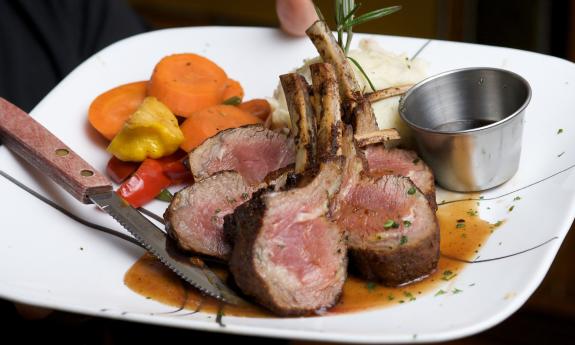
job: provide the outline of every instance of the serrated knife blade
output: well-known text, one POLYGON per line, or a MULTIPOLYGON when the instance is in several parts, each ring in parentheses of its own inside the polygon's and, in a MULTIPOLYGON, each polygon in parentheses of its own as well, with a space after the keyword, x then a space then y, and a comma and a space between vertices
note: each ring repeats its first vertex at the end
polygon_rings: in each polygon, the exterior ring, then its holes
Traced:
POLYGON ((16 153, 33 166, 56 182, 78 200, 84 203, 93 203, 110 215, 132 234, 149 252, 155 256, 165 265, 194 287, 206 294, 231 304, 242 304, 246 303, 232 290, 223 283, 219 277, 206 267, 201 267, 191 264, 189 258, 178 255, 168 250, 168 239, 165 233, 158 228, 147 218, 128 204, 112 190, 112 185, 110 181, 91 166, 49 131, 22 110, 0 97, 0 138, 7 148, 16 153))
POLYGON ((126 229, 152 254, 173 271, 193 286, 206 294, 232 304, 241 304, 243 302, 233 291, 223 284, 217 275, 207 268, 195 266, 183 257, 179 259, 167 250, 168 240, 164 232, 159 229, 149 220, 138 211, 132 207, 114 192, 104 192, 89 195, 89 198, 101 209, 110 215, 126 229))

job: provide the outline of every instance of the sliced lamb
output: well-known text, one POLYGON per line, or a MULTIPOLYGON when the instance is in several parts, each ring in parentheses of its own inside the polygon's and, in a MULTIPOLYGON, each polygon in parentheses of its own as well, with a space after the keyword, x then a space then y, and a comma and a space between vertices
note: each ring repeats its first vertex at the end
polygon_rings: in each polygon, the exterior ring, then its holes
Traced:
POLYGON ((435 270, 439 256, 439 229, 435 214, 425 197, 407 177, 388 175, 377 179, 362 178, 344 195, 339 195, 335 204, 334 217, 338 224, 349 232, 348 246, 352 263, 364 279, 379 281, 388 286, 398 286, 425 277, 435 270))
POLYGON ((235 208, 250 199, 252 194, 264 185, 249 185, 238 172, 227 171, 217 173, 190 186, 176 193, 164 215, 168 231, 171 237, 175 239, 178 246, 187 251, 218 258, 224 261, 228 259, 231 251, 231 246, 225 239, 223 230, 224 216, 233 212, 235 208))
POLYGON ((242 127, 225 130, 208 139, 190 153, 188 163, 196 181, 201 180, 221 171, 232 170, 241 174, 248 183, 256 185, 264 180, 269 173, 293 164, 295 160, 295 152, 293 140, 287 135, 270 130, 260 125, 250 125, 242 127))
POLYGON ((230 269, 237 284, 245 294, 251 296, 259 303, 279 315, 303 315, 326 309, 334 305, 339 299, 346 276, 347 258, 344 232, 336 225, 327 219, 329 199, 336 193, 341 181, 341 160, 336 160, 321 164, 317 177, 304 187, 278 192, 259 192, 248 202, 238 207, 234 213, 235 241, 230 261, 230 269))
POLYGON ((414 151, 394 148, 386 148, 382 146, 370 146, 364 149, 363 153, 367 163, 369 174, 375 177, 386 175, 399 175, 408 177, 421 191, 428 199, 433 209, 437 209, 435 197, 435 190, 434 177, 432 171, 417 155, 414 151))
POLYGON ((331 203, 332 219, 348 232, 348 247, 352 264, 361 276, 366 279, 379 281, 388 286, 398 286, 425 277, 435 269, 439 258, 439 228, 435 213, 424 195, 408 178, 395 175, 388 175, 377 178, 365 174, 363 161, 355 153, 355 148, 351 141, 351 134, 348 129, 344 143, 344 153, 347 159, 339 192, 331 203))

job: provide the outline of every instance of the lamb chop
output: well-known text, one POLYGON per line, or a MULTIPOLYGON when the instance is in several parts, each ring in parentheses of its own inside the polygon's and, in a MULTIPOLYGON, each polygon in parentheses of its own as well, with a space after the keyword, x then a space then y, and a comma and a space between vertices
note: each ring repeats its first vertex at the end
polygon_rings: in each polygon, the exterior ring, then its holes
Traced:
POLYGON ((434 179, 431 169, 413 152, 396 149, 388 150, 398 144, 400 138, 398 132, 394 129, 379 130, 370 102, 382 98, 405 91, 409 86, 404 86, 377 91, 364 97, 360 89, 350 64, 344 53, 337 43, 327 24, 322 21, 317 21, 308 29, 307 33, 324 61, 332 64, 335 68, 340 87, 344 113, 343 118, 354 127, 354 139, 358 147, 365 149, 359 153, 364 156, 369 166, 369 172, 375 177, 387 174, 397 174, 409 177, 425 194, 434 208, 436 208, 434 179), (414 160, 420 163, 414 166, 414 160), (414 169, 409 169, 410 164, 414 169))
POLYGON ((330 211, 333 219, 348 232, 348 248, 352 264, 360 275, 366 279, 378 281, 389 286, 396 286, 420 279, 435 270, 439 257, 439 228, 435 213, 424 194, 406 177, 395 175, 386 175, 375 178, 366 173, 363 161, 355 152, 355 146, 352 140, 351 130, 347 130, 344 140, 344 152, 346 159, 343 181, 339 192, 333 200, 330 211))
MULTIPOLYGON (((353 127, 354 135, 350 129, 346 129, 344 137, 331 139, 343 143, 343 153, 346 159, 342 183, 339 191, 329 207, 332 219, 349 233, 348 247, 352 263, 361 275, 367 279, 380 281, 386 285, 396 286, 418 279, 431 273, 436 267, 439 256, 439 228, 435 213, 427 198, 408 177, 393 175, 398 173, 420 177, 421 181, 433 184, 433 178, 429 170, 421 169, 412 174, 411 169, 399 169, 401 164, 392 164, 394 159, 402 163, 408 160, 412 167, 416 158, 412 153, 397 149, 386 148, 389 138, 380 134, 368 99, 362 95, 348 62, 325 23, 318 21, 307 30, 308 34, 316 46, 323 60, 334 65, 338 77, 342 99, 342 108, 353 127), (356 145, 362 149, 360 153, 356 153, 356 145), (366 141, 366 137, 372 138, 366 141)), ((330 130, 321 126, 326 122, 321 121, 319 127, 319 132, 330 130)), ((420 166, 425 167, 421 161, 420 166)))
POLYGON ((259 191, 252 199, 235 210, 232 223, 235 227, 235 241, 230 261, 230 269, 237 284, 245 294, 251 296, 262 305, 280 315, 302 315, 331 307, 339 300, 345 280, 347 268, 347 257, 344 232, 334 223, 328 219, 329 203, 340 186, 342 161, 341 156, 318 160, 317 144, 329 146, 321 140, 316 143, 316 126, 309 96, 310 88, 302 77, 296 74, 280 76, 288 102, 293 125, 297 153, 295 171, 309 177, 300 180, 298 185, 288 190, 277 192, 259 191))

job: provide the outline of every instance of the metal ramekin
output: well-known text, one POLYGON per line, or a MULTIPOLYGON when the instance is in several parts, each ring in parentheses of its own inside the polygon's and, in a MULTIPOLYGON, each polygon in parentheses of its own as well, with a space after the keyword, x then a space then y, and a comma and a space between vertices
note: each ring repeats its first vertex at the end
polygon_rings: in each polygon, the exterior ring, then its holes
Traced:
POLYGON ((442 73, 422 81, 409 90, 400 100, 399 111, 401 117, 413 131, 419 153, 432 169, 438 183, 446 189, 462 192, 479 191, 495 187, 509 180, 516 172, 519 166, 525 110, 531 99, 531 89, 529 83, 522 77, 515 73, 506 70, 494 68, 467 68, 442 73))

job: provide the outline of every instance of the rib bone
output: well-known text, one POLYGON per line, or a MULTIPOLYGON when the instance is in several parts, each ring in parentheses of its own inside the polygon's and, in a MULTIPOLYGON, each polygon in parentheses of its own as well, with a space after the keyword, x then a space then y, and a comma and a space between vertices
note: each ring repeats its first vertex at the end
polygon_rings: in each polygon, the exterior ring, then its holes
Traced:
POLYGON ((326 23, 322 21, 317 21, 305 31, 315 46, 324 62, 330 63, 334 66, 340 86, 340 90, 343 100, 344 121, 353 124, 355 135, 367 135, 379 130, 369 99, 363 96, 351 66, 343 51, 336 42, 335 38, 326 23))
POLYGON ((306 33, 315 46, 324 62, 332 64, 335 68, 338 80, 341 86, 341 93, 344 99, 354 99, 357 97, 362 97, 360 88, 355 76, 352 68, 349 62, 341 48, 337 43, 332 33, 327 25, 324 21, 317 21, 306 30, 306 33))
POLYGON ((285 74, 280 76, 280 80, 285 94, 292 125, 292 131, 296 147, 295 173, 302 173, 307 170, 312 170, 318 167, 317 150, 316 127, 313 110, 310 100, 310 88, 304 77, 296 73, 285 74))
POLYGON ((337 79, 333 66, 328 63, 318 63, 310 65, 313 92, 312 99, 312 103, 314 107, 317 130, 318 148, 318 155, 323 158, 338 156, 342 154, 341 141, 343 126, 341 118, 341 104, 337 79))
POLYGON ((402 95, 410 89, 414 84, 407 84, 405 85, 397 86, 379 90, 366 94, 365 97, 372 103, 373 103, 389 98, 402 95))

